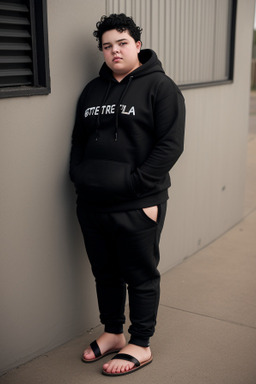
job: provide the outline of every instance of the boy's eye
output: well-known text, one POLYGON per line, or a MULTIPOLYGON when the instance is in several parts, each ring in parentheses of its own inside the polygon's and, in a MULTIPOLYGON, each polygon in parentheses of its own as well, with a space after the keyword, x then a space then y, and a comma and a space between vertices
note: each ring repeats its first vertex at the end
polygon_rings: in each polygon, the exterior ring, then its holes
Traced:
POLYGON ((122 46, 128 44, 125 42, 121 42, 120 45, 122 46))
POLYGON ((110 46, 105 46, 104 48, 105 50, 110 48, 110 46))

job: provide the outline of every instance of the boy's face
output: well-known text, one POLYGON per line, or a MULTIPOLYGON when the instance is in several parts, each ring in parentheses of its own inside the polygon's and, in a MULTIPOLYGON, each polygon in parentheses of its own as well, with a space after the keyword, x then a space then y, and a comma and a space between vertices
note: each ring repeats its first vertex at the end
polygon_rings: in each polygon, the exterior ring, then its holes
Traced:
POLYGON ((120 81, 128 74, 140 66, 138 55, 140 51, 141 45, 140 41, 136 42, 130 35, 127 31, 120 32, 114 29, 105 32, 102 36, 102 48, 105 61, 107 65, 112 71, 115 78, 120 81))

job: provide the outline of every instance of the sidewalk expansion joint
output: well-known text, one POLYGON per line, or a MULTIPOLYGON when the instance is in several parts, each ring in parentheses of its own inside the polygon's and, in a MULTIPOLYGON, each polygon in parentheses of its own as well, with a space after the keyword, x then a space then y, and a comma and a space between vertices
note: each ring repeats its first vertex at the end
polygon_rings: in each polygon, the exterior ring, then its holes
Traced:
POLYGON ((171 309, 187 313, 194 315, 212 319, 226 323, 244 327, 256 330, 256 326, 252 326, 234 321, 220 318, 202 313, 196 312, 191 311, 180 308, 175 307, 166 305, 164 304, 160 304, 160 306, 171 309))
POLYGON ((256 207, 254 208, 243 216, 240 222, 241 222, 247 218, 249 216, 255 213, 256 209, 256 207))

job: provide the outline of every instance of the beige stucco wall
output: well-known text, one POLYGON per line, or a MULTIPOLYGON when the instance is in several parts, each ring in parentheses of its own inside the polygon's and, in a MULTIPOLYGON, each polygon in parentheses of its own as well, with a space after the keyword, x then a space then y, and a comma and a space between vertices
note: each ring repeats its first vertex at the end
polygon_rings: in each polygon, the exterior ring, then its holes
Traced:
MULTIPOLYGON (((71 135, 77 97, 86 82, 96 76, 102 59, 92 34, 96 22, 105 11, 105 1, 101 0, 50 0, 48 4, 48 18, 51 80, 52 91, 50 95, 0 100, 1 131, 0 150, 0 191, 1 207, 0 230, 0 340, 0 367, 1 373, 68 340, 99 323, 94 285, 75 214, 75 195, 68 177, 68 161, 71 135)), ((235 62, 235 79, 234 84, 184 91, 187 107, 187 124, 185 152, 172 173, 173 185, 171 191, 167 218, 162 240, 161 272, 165 271, 213 240, 237 222, 242 217, 249 102, 249 76, 254 0, 238 0, 238 9, 235 62)))

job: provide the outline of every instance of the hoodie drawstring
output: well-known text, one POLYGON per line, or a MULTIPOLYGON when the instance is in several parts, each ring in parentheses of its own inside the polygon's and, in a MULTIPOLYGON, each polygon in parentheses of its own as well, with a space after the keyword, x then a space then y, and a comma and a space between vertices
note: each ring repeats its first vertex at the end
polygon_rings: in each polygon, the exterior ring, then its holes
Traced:
MULTIPOLYGON (((118 141, 118 122, 119 118, 120 104, 121 104, 126 93, 130 85, 132 80, 133 80, 133 76, 130 76, 127 84, 125 88, 120 97, 116 106, 115 115, 115 125, 114 140, 115 142, 118 141)), ((100 114, 98 114, 96 124, 96 140, 97 142, 100 136, 100 114)), ((107 90, 101 105, 100 107, 100 111, 102 110, 102 106, 103 106, 108 96, 111 86, 111 82, 109 82, 107 90)))
POLYGON ((120 105, 121 104, 126 93, 130 85, 132 80, 133 80, 133 76, 131 76, 130 75, 129 80, 122 94, 121 95, 116 107, 115 124, 115 129, 114 138, 116 142, 118 139, 118 121, 119 117, 120 105))

